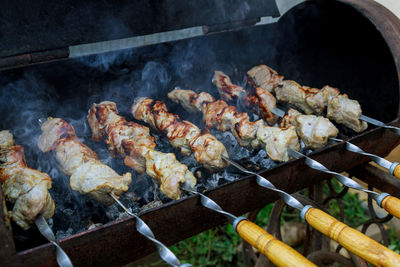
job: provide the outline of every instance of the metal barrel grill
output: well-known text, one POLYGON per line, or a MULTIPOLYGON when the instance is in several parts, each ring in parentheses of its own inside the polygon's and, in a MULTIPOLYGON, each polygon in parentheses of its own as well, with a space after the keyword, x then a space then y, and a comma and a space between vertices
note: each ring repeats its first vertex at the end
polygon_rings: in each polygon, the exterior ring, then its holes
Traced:
MULTIPOLYGON (((151 4, 146 1, 112 3, 89 1, 84 4, 69 0, 62 5, 50 5, 8 3, 0 31, 5 38, 0 42, 0 90, 1 128, 12 131, 18 144, 24 145, 27 164, 50 174, 53 179, 51 193, 55 201, 57 211, 49 223, 61 246, 75 266, 122 265, 154 252, 157 246, 136 230, 136 218, 123 216, 117 205, 106 207, 85 196, 72 192, 65 176, 53 158, 40 152, 36 143, 41 131, 37 120, 50 116, 63 118, 72 124, 83 141, 98 154, 100 159, 119 173, 132 171, 133 181, 127 193, 119 200, 131 214, 136 214, 151 230, 149 236, 168 246, 226 221, 226 217, 200 205, 208 198, 217 203, 233 218, 262 207, 279 199, 279 195, 258 185, 256 175, 250 174, 244 177, 232 167, 214 174, 198 165, 191 157, 179 155, 162 134, 152 131, 159 151, 173 153, 197 175, 198 184, 193 193, 183 193, 179 200, 171 200, 164 196, 148 176, 139 174, 126 167, 121 159, 111 157, 104 143, 92 141, 86 117, 91 104, 107 100, 116 102, 120 113, 130 121, 134 120, 129 111, 134 100, 140 96, 163 100, 172 112, 202 128, 204 124, 200 115, 190 115, 168 100, 167 93, 176 87, 201 89, 218 98, 218 93, 211 82, 213 70, 222 69, 243 86, 246 71, 259 64, 269 65, 291 79, 318 87, 329 83, 359 102, 365 115, 391 126, 370 124, 367 130, 357 133, 339 125, 340 138, 360 147, 361 152, 340 139, 308 155, 331 171, 352 173, 372 187, 399 197, 400 183, 396 178, 366 164, 371 160, 369 153, 383 158, 399 144, 400 138, 390 127, 399 127, 400 21, 384 7, 370 0, 310 1, 232 1, 222 3, 210 0, 199 3, 166 0, 151 4)), ((330 174, 315 171, 308 167, 301 158, 279 163, 270 160, 259 150, 247 150, 238 146, 232 135, 210 130, 226 147, 233 162, 250 162, 266 171, 258 173, 279 189, 289 194, 318 185, 329 178, 330 174)), ((0 213, 0 261, 6 266, 57 266, 57 249, 34 229, 23 231, 8 220, 6 212, 0 213)), ((317 209, 311 209, 313 215, 305 219, 311 221, 318 217, 317 209)), ((313 204, 312 200, 299 198, 301 205, 313 204)), ((0 201, 0 210, 4 212, 5 202, 0 201)), ((311 260, 318 265, 319 260, 310 256, 311 260)), ((4 199, 4 194, 0 189, 0 198, 4 199)))

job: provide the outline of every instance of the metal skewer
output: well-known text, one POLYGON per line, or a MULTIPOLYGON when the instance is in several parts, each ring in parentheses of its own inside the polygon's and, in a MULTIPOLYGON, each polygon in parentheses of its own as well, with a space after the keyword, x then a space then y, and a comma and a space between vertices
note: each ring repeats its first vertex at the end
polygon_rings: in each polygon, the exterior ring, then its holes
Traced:
POLYGON ((193 266, 190 264, 181 264, 180 262, 173 252, 166 246, 162 243, 156 239, 153 233, 147 224, 135 214, 129 211, 111 192, 110 196, 123 208, 126 213, 132 216, 137 220, 136 227, 137 231, 145 237, 154 243, 157 247, 158 252, 161 258, 167 263, 172 266, 175 266, 186 267, 193 266))
POLYGON ((389 169, 388 170, 390 174, 395 176, 400 179, 400 172, 398 171, 394 171, 398 168, 395 168, 400 164, 397 162, 391 162, 385 159, 374 154, 368 153, 363 150, 359 147, 347 141, 341 139, 335 138, 328 138, 331 140, 338 142, 345 142, 346 144, 346 149, 349 151, 367 156, 371 158, 371 160, 378 164, 378 165, 387 169, 389 169))
POLYGON ((333 176, 343 184, 344 186, 365 192, 374 199, 379 206, 383 208, 388 212, 400 219, 400 200, 394 197, 387 193, 378 193, 364 188, 358 183, 352 179, 346 176, 328 169, 323 165, 317 161, 312 159, 309 157, 297 151, 288 148, 289 154, 294 158, 298 158, 305 157, 305 164, 309 166, 310 168, 329 174, 333 176), (389 206, 387 206, 387 202, 390 198, 393 203, 389 206))
POLYGON ((203 206, 209 209, 224 215, 228 218, 229 223, 231 223, 236 232, 247 242, 251 245, 256 248, 276 265, 279 266, 305 266, 316 267, 316 265, 311 262, 292 248, 265 231, 265 230, 243 217, 242 216, 238 217, 230 213, 225 211, 213 200, 201 193, 190 190, 191 189, 181 188, 184 190, 191 193, 200 195, 200 201, 203 206))
POLYGON ((283 191, 278 189, 271 183, 267 179, 256 173, 248 170, 228 158, 222 157, 232 165, 247 174, 255 175, 257 184, 268 189, 275 191, 282 197, 286 204, 301 211, 300 214, 303 219, 314 228, 323 234, 342 245, 345 248, 356 255, 375 265, 382 266, 400 266, 400 256, 396 253, 358 231, 350 227, 324 212, 310 205, 304 206, 295 198, 289 194, 283 191), (384 259, 382 259, 381 255, 385 255, 384 259))
POLYGON ((386 125, 386 124, 382 122, 364 115, 362 115, 358 118, 361 120, 363 120, 367 122, 376 126, 385 128, 393 130, 397 135, 400 135, 400 128, 394 126, 386 125))
POLYGON ((43 216, 39 214, 35 219, 35 223, 41 234, 51 243, 56 247, 56 258, 57 262, 60 267, 73 267, 73 265, 67 254, 64 251, 59 245, 56 240, 55 235, 43 216))

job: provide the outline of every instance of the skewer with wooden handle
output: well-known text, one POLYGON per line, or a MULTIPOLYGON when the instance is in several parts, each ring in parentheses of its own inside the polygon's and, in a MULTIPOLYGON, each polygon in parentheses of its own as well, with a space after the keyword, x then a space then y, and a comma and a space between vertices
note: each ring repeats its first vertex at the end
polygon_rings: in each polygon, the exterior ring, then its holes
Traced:
POLYGON ((374 199, 379 206, 383 208, 388 212, 398 218, 400 218, 400 205, 397 205, 400 203, 400 199, 392 196, 387 193, 378 193, 364 188, 358 183, 352 179, 346 176, 328 169, 323 165, 317 161, 312 159, 309 157, 297 151, 291 150, 293 149, 288 148, 289 153, 292 157, 296 158, 305 157, 305 164, 311 168, 331 175, 336 178, 339 182, 348 187, 354 189, 365 192, 374 199), (385 205, 383 205, 383 202, 386 198, 385 205))
POLYGON ((387 169, 391 175, 393 175, 398 178, 400 178, 400 166, 398 162, 391 162, 385 159, 374 154, 368 153, 363 150, 359 147, 347 141, 341 139, 335 138, 328 138, 331 140, 338 142, 345 142, 347 150, 355 153, 364 155, 370 157, 372 161, 376 163, 380 166, 387 169))
POLYGON ((277 266, 291 266, 295 267, 302 266, 316 266, 295 250, 286 244, 276 238, 257 225, 243 217, 237 217, 232 214, 225 211, 214 201, 203 194, 185 189, 186 191, 200 195, 201 204, 205 207, 221 214, 225 215, 233 226, 236 232, 249 244, 256 248, 277 266))
POLYGON ((277 188, 269 181, 257 173, 249 171, 230 159, 224 158, 226 160, 233 166, 245 173, 255 175, 257 184, 268 189, 275 191, 282 197, 286 204, 301 211, 301 217, 307 221, 311 226, 322 233, 340 244, 349 251, 356 255, 377 266, 400 266, 400 256, 396 253, 358 231, 350 227, 324 212, 309 205, 303 206, 297 199, 285 192, 277 188))

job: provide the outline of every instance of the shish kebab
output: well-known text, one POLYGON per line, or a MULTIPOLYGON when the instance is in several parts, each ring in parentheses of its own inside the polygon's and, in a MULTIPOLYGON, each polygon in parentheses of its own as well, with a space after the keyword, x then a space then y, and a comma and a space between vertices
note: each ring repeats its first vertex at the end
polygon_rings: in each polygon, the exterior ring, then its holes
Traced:
MULTIPOLYGON (((329 215, 317 209, 310 209, 310 207, 305 208, 296 200, 297 205, 289 201, 288 204, 303 211, 304 216, 307 214, 306 220, 315 228, 336 241, 341 244, 350 251, 371 262, 385 266, 395 266, 400 263, 400 256, 380 244, 357 231, 338 221, 329 215), (354 243, 355 239, 361 241, 366 246, 361 249, 355 248, 354 243), (373 253, 367 250, 372 247, 373 253), (333 230, 329 225, 334 225, 333 230), (338 230, 337 233, 334 229, 338 230)), ((268 181, 260 176, 257 176, 257 182, 260 186, 277 191, 277 189, 268 181)), ((225 156, 221 156, 226 160, 236 167, 239 166, 225 156)), ((290 151, 292 149, 288 148, 286 149, 290 151)), ((190 106, 188 102, 186 106, 190 106)))
POLYGON ((51 243, 56 246, 57 255, 56 259, 60 267, 73 267, 72 263, 67 255, 58 244, 50 227, 45 220, 54 216, 55 203, 48 191, 51 187, 51 177, 47 174, 28 167, 25 161, 24 152, 24 147, 19 145, 14 145, 14 138, 11 132, 3 129, 0 133, 0 179, 3 191, 7 200, 13 204, 13 210, 9 212, 9 216, 24 230, 28 230, 34 221, 43 236, 51 243))
POLYGON ((92 138, 96 141, 100 141, 104 138, 110 152, 113 156, 120 156, 124 157, 124 163, 139 173, 146 173, 161 184, 160 189, 166 196, 172 199, 179 199, 181 195, 179 187, 184 183, 186 188, 193 189, 196 184, 196 179, 193 174, 189 171, 187 166, 178 161, 173 153, 163 153, 155 150, 156 144, 153 137, 150 134, 149 128, 133 122, 127 122, 124 117, 118 115, 116 103, 109 101, 104 101, 99 104, 93 104, 88 113, 88 122, 92 132, 92 138))
POLYGON ((49 117, 41 126, 42 132, 38 142, 38 146, 42 152, 49 152, 53 150, 63 172, 70 177, 70 184, 71 188, 83 194, 87 194, 99 202, 105 205, 111 205, 116 201, 126 212, 137 220, 136 227, 137 231, 156 245, 160 256, 163 260, 172 266, 190 266, 186 264, 181 265, 176 256, 163 244, 155 238, 153 233, 146 223, 137 216, 129 211, 118 199, 120 195, 127 191, 132 180, 131 173, 126 173, 121 176, 108 166, 102 163, 98 158, 96 153, 79 140, 72 125, 62 119, 49 117))
MULTIPOLYGON (((314 88, 304 87, 295 87, 293 82, 288 85, 282 84, 283 76, 278 75, 276 71, 264 65, 260 65, 251 69, 247 74, 247 79, 249 84, 255 87, 253 93, 247 92, 241 87, 233 84, 228 75, 216 70, 213 81, 217 86, 221 96, 225 99, 229 100, 240 98, 245 100, 247 105, 253 112, 257 113, 264 118, 270 118, 269 123, 275 123, 278 116, 283 118, 279 126, 284 128, 290 125, 294 125, 299 136, 305 144, 307 148, 316 149, 325 146, 329 140, 340 142, 344 141, 337 138, 338 130, 328 119, 321 116, 311 115, 305 115, 290 107, 286 113, 276 107, 276 98, 269 92, 280 86, 281 98, 289 93, 289 89, 296 90, 297 99, 287 97, 284 98, 301 108, 309 110, 314 107, 316 113, 323 113, 324 105, 328 105, 328 113, 334 114, 337 112, 342 115, 335 115, 334 118, 340 117, 342 120, 347 121, 346 126, 351 125, 354 131, 360 124, 360 120, 361 108, 357 101, 348 99, 346 95, 339 95, 331 101, 328 100, 334 95, 339 93, 338 89, 327 86, 320 90, 314 88), (215 81, 226 81, 223 85, 215 81), (336 101, 338 97, 344 98, 340 101, 336 101), (286 90, 286 94, 281 92, 286 90), (340 106, 336 103, 340 102, 340 106)), ((350 142, 346 141, 346 149, 352 152, 368 156, 379 165, 387 169, 393 175, 400 179, 400 166, 398 162, 390 162, 382 158, 364 151, 350 142)))
POLYGON ((178 116, 168 112, 166 105, 163 102, 150 99, 146 97, 142 97, 135 100, 131 108, 131 112, 135 119, 142 121, 148 124, 153 128, 165 134, 172 146, 180 151, 184 155, 188 155, 193 154, 195 160, 209 170, 213 172, 223 169, 228 166, 228 163, 222 159, 222 155, 228 158, 228 154, 224 145, 214 136, 207 131, 203 131, 193 124, 188 121, 181 120, 178 116))
MULTIPOLYGON (((203 92, 198 95, 190 90, 186 90, 176 89, 169 93, 169 98, 178 103, 182 104, 186 110, 193 111, 203 111, 203 116, 209 108, 206 107, 210 104, 217 102, 213 99, 211 95, 203 92), (212 100, 208 103, 205 99, 212 100)), ((267 181, 267 183, 265 179, 261 180, 262 176, 258 176, 257 182, 259 185, 276 191, 275 187, 267 181)), ((213 112, 221 118, 227 109, 231 108, 223 101, 218 103, 225 103, 223 108, 218 111, 220 112, 213 112)), ((334 236, 329 236, 330 232, 323 228, 314 227, 336 241, 340 239, 334 236)), ((358 251, 358 255, 370 261, 373 260, 367 253, 362 254, 358 251)), ((319 218, 316 220, 331 220, 329 215, 324 213, 320 215, 324 218, 319 218)), ((354 252, 352 244, 344 242, 342 245, 350 250, 354 252)), ((225 120, 225 124, 226 123, 233 125, 237 124, 238 122, 231 118, 232 121, 225 120)), ((349 182, 355 182, 348 178, 347 185, 354 188, 357 187, 353 185, 349 182)), ((385 208, 390 211, 394 206, 392 202, 390 205, 385 208)), ((227 158, 226 160, 236 167, 239 166, 227 158)), ((290 153, 294 151, 289 147, 287 147, 288 152, 290 153)), ((382 199, 387 197, 389 195, 381 195, 382 199)), ((216 120, 222 125, 222 119, 216 120)), ((295 205, 298 209, 302 210, 302 207, 295 205)), ((233 115, 238 115, 238 113, 234 111, 233 115)), ((380 194, 375 194, 375 198, 380 194)), ((247 117, 244 121, 248 121, 247 117)), ((207 117, 204 115, 203 119, 207 117)), ((243 167, 241 170, 244 171, 243 167)), ((236 116, 239 118, 241 116, 236 116)), ((390 199, 392 200, 392 196, 390 199)), ((309 224, 313 225, 312 223, 309 224)))
MULTIPOLYGON (((152 178, 160 179, 151 173, 159 173, 157 174, 176 172, 179 174, 179 170, 174 170, 174 166, 180 167, 176 161, 175 156, 173 156, 174 162, 168 161, 155 171, 150 172, 147 168, 156 168, 157 161, 163 161, 163 156, 166 157, 172 153, 167 154, 160 152, 153 154, 155 145, 154 140, 149 134, 149 129, 141 125, 126 121, 123 117, 118 115, 115 102, 105 101, 98 104, 93 104, 89 111, 88 120, 95 140, 100 140, 107 135, 107 144, 111 153, 118 153, 126 156, 124 162, 131 162, 131 159, 126 160, 126 157, 132 157, 134 161, 143 165, 136 164, 137 168, 141 168, 141 173, 145 167, 152 178), (136 154, 131 153, 133 150, 136 154)), ((201 197, 201 202, 204 206, 227 216, 237 232, 247 241, 258 249, 279 266, 299 265, 302 266, 315 266, 301 255, 293 249, 277 239, 258 226, 242 217, 237 217, 224 211, 214 202, 203 194, 199 193, 201 197), (285 253, 286 257, 282 259, 277 256, 285 253)), ((198 194, 193 191, 195 183, 186 183, 182 182, 178 179, 174 186, 181 187, 183 190, 198 194)), ((118 199, 112 195, 115 201, 122 206, 118 199)), ((135 216, 126 209, 124 208, 130 215, 135 216)), ((185 166, 185 172, 188 168, 185 166)))
MULTIPOLYGON (((371 196, 375 200, 379 206, 383 208, 388 212, 400 219, 400 199, 389 195, 390 194, 384 193, 380 194, 373 191, 368 190, 364 188, 359 184, 350 178, 336 172, 330 171, 324 166, 320 163, 295 150, 288 148, 288 151, 293 158, 305 157, 305 163, 313 169, 330 174, 332 175, 344 185, 351 188, 365 192, 371 196)), ((286 119, 288 120, 292 117, 298 118, 298 116, 310 116, 317 117, 312 115, 295 115, 297 111, 293 110, 290 111, 294 113, 286 115, 286 119)), ((233 91, 226 88, 223 93, 227 96, 234 96, 233 91)), ((221 94, 222 96, 222 90, 219 90, 221 94)), ((356 150, 353 150, 358 152, 359 154, 360 152, 356 150)), ((291 125, 291 123, 288 124, 291 125)))

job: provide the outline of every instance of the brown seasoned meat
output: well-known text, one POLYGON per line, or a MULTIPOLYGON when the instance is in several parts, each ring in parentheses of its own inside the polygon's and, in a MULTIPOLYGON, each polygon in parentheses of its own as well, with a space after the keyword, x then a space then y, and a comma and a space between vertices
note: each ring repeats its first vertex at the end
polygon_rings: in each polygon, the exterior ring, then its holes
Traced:
POLYGON ((271 93, 272 93, 274 88, 283 80, 284 76, 278 74, 276 71, 265 65, 259 65, 254 67, 247 72, 247 82, 255 88, 259 87, 271 93))
POLYGON ((131 111, 135 119, 143 121, 147 123, 157 130, 165 134, 173 147, 179 150, 185 155, 189 155, 193 153, 195 160, 211 171, 217 171, 227 167, 228 163, 221 156, 229 157, 228 156, 225 146, 207 131, 202 131, 195 125, 187 121, 182 121, 178 116, 168 112, 166 105, 162 101, 157 101, 147 98, 140 98, 135 100, 132 106, 131 111))
POLYGON ((44 152, 55 151, 56 157, 64 173, 70 176, 70 184, 71 188, 83 194, 87 194, 104 205, 112 205, 114 201, 110 194, 112 194, 117 197, 127 191, 131 182, 131 173, 126 173, 121 176, 108 166, 104 164, 97 158, 97 154, 88 147, 82 143, 76 135, 72 126, 65 121, 59 118, 49 118, 42 125, 42 134, 39 139, 38 146, 44 152))
POLYGON ((220 94, 223 100, 227 101, 231 101, 237 99, 239 99, 241 95, 245 93, 245 90, 241 87, 232 83, 230 77, 228 76, 224 73, 220 71, 214 71, 214 75, 212 80, 213 84, 217 86, 219 88, 220 94))
POLYGON ((155 150, 156 145, 153 138, 150 134, 149 128, 133 122, 129 122, 123 117, 118 114, 117 106, 114 102, 104 101, 99 104, 93 104, 89 111, 88 117, 88 121, 92 130, 92 134, 93 139, 98 140, 97 136, 102 136, 106 137, 105 141, 111 154, 115 157, 119 156, 124 158, 124 163, 138 172, 147 174, 161 184, 160 189, 167 196, 172 199, 179 199, 181 195, 179 187, 183 183, 185 187, 193 189, 196 183, 194 175, 189 171, 187 166, 179 162, 173 153, 163 153, 155 150))
POLYGON ((53 216, 55 205, 53 200, 48 191, 51 187, 51 177, 45 173, 39 171, 28 167, 24 158, 24 148, 21 146, 14 146, 14 141, 13 136, 8 130, 0 131, 0 179, 3 191, 7 200, 13 203, 13 208, 10 212, 12 219, 25 230, 29 229, 36 217, 40 214, 44 216, 44 218, 48 219, 53 216))
POLYGON ((304 115, 297 111, 293 109, 289 109, 287 113, 282 120, 280 126, 282 127, 286 127, 289 125, 295 125, 297 133, 304 143, 307 148, 316 149, 320 148, 326 145, 330 137, 336 137, 338 133, 338 129, 327 119, 323 117, 319 116, 311 115, 304 115))
MULTIPOLYGON (((175 89, 167 95, 173 101, 180 104, 184 107, 191 106, 188 111, 197 109, 197 111, 203 113, 203 120, 208 127, 213 127, 223 131, 231 131, 240 145, 246 147, 253 147, 264 146, 270 158, 277 161, 285 161, 289 160, 287 150, 288 146, 295 150, 299 150, 299 145, 297 136, 294 127, 290 126, 286 129, 282 129, 275 127, 270 127, 265 125, 263 120, 251 122, 247 113, 237 111, 236 107, 230 106, 223 100, 217 100, 212 102, 206 101, 200 104, 200 95, 190 90, 175 89), (195 101, 197 106, 192 105, 195 101), (189 103, 187 99, 193 100, 189 103), (201 105, 201 109, 197 108, 201 105)), ((202 92, 203 98, 206 93, 202 92)))

